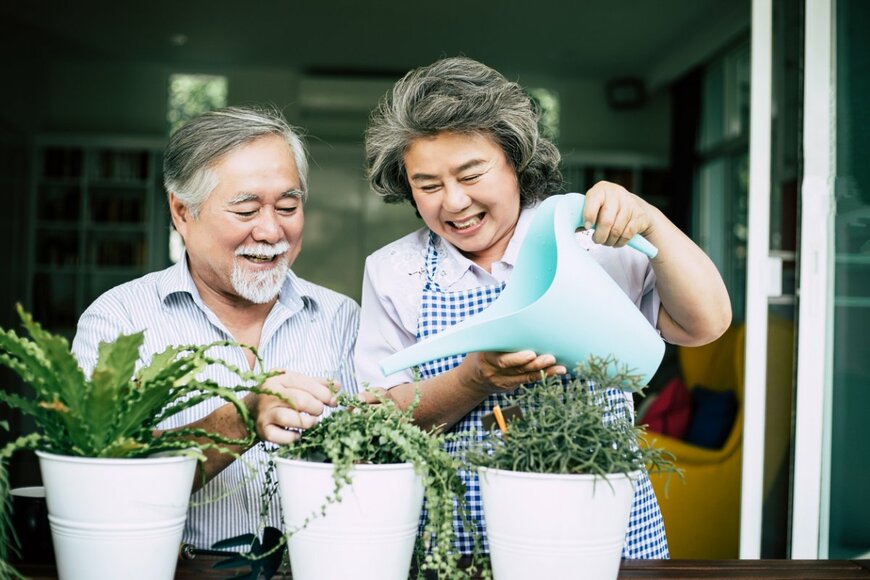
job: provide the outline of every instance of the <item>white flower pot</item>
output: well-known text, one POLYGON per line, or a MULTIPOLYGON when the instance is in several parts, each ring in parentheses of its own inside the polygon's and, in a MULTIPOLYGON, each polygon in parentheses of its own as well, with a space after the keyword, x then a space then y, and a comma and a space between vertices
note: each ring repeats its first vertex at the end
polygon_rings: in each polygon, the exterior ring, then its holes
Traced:
POLYGON ((422 482, 411 464, 359 465, 351 472, 352 483, 340 490, 341 502, 329 505, 324 516, 319 514, 334 486, 332 464, 276 458, 278 481, 286 529, 290 531, 298 530, 289 537, 290 563, 294 580, 321 580, 333 578, 352 578, 360 580, 407 580, 424 494, 422 482), (299 529, 314 514, 318 515, 299 529))
POLYGON ((634 492, 634 483, 639 475, 611 475, 606 478, 598 476, 525 473, 480 467, 480 484, 493 573, 495 580, 526 580, 530 578, 582 578, 586 580, 611 579, 617 578, 634 492))
POLYGON ((59 577, 63 580, 173 579, 197 460, 190 457, 165 457, 134 459, 106 459, 74 457, 37 452, 46 492, 46 499, 59 577))

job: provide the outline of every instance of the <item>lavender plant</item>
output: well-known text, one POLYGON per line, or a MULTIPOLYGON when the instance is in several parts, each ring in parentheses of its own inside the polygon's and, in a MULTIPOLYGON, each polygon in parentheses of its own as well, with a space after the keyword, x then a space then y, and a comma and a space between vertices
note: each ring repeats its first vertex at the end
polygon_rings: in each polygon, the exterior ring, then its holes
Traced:
POLYGON ((173 346, 154 356, 148 365, 135 370, 144 337, 143 332, 120 336, 112 342, 100 344, 97 363, 90 378, 85 377, 64 338, 47 332, 18 304, 18 312, 29 337, 20 336, 13 330, 0 329, 0 363, 19 375, 29 390, 26 396, 0 390, 0 402, 32 418, 36 426, 35 432, 16 438, 0 450, 0 506, 4 507, 0 521, 0 573, 11 575, 7 560, 8 520, 8 494, 6 463, 13 453, 22 449, 36 449, 63 455, 106 458, 138 458, 160 453, 191 455, 203 460, 202 450, 214 449, 237 456, 228 446, 252 444, 255 433, 254 424, 240 395, 249 391, 262 392, 260 386, 272 373, 261 373, 242 370, 208 354, 213 347, 241 345, 230 341, 219 341, 207 345, 173 346), (193 427, 158 432, 160 422, 214 396, 231 403, 247 426, 247 439, 234 439, 193 427), (211 380, 198 378, 202 371, 213 365, 227 368, 238 377, 238 385, 230 387, 222 386, 211 380))

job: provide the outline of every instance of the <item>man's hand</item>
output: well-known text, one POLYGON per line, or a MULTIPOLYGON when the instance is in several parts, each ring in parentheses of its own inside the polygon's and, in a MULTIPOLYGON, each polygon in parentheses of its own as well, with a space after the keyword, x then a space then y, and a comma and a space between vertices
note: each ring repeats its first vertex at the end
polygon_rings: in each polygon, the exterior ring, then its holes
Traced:
POLYGON ((341 386, 324 378, 317 378, 287 371, 280 375, 267 379, 262 388, 273 392, 280 396, 257 395, 252 411, 258 437, 262 440, 278 444, 288 444, 297 440, 303 430, 313 427, 326 406, 335 407, 336 403, 335 394, 341 386))

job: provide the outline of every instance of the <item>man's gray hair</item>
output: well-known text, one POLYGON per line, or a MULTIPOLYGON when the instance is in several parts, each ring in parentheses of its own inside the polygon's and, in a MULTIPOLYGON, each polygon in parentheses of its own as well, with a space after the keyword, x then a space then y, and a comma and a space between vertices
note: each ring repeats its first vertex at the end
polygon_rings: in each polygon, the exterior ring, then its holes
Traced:
POLYGON ((522 88, 486 65, 465 57, 454 57, 440 60, 428 66, 412 70, 386 94, 373 114, 366 136, 366 163, 371 187, 390 203, 398 203, 406 200, 414 204, 404 165, 404 155, 414 140, 444 132, 487 135, 500 145, 518 177, 521 203, 523 207, 559 191, 562 185, 560 154, 554 144, 540 134, 538 124, 540 112, 522 88))
POLYGON ((272 135, 283 137, 291 149, 304 198, 308 191, 307 175, 308 171, 307 155, 302 140, 277 109, 261 107, 227 107, 206 112, 178 129, 171 137, 165 151, 163 165, 164 183, 167 193, 173 193, 188 209, 195 219, 210 194, 218 184, 218 179, 212 169, 213 165, 225 155, 255 140, 272 135))

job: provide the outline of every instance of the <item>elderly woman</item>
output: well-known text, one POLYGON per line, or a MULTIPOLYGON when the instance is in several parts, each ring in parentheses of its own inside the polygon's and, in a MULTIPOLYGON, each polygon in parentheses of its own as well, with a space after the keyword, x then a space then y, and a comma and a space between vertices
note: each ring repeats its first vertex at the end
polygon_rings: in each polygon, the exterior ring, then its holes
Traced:
MULTIPOLYGON (((355 356, 360 379, 388 389, 389 396, 402 407, 413 400, 416 387, 409 372, 384 377, 376 364, 385 357, 485 309, 508 284, 520 246, 540 200, 560 190, 559 151, 538 131, 538 112, 522 88, 489 67, 468 58, 449 58, 407 73, 384 98, 374 114, 365 139, 370 184, 389 203, 410 202, 426 226, 374 252, 366 261, 360 330, 355 356)), ((700 345, 720 337, 731 321, 730 301, 720 276, 709 258, 658 210, 621 186, 601 181, 587 192, 583 218, 588 230, 577 235, 592 257, 600 263, 668 342, 684 345, 700 345), (636 233, 644 236, 660 249, 653 260, 623 246, 636 233)), ((481 418, 518 386, 538 380, 541 373, 565 376, 568 371, 549 353, 526 352, 476 352, 422 364, 421 399, 414 418, 424 428, 436 426, 456 432, 481 431, 481 418)), ((637 488, 623 554, 624 558, 667 558, 668 549, 659 507, 646 473, 637 488)), ((474 524, 486 539, 476 474, 463 472, 474 524)), ((473 539, 457 518, 459 551, 466 554, 472 551, 473 539)), ((632 413, 631 398, 615 388, 607 396, 620 404, 617 413, 632 413)))

